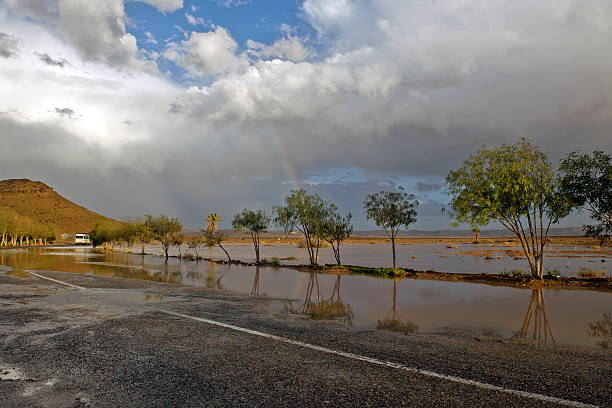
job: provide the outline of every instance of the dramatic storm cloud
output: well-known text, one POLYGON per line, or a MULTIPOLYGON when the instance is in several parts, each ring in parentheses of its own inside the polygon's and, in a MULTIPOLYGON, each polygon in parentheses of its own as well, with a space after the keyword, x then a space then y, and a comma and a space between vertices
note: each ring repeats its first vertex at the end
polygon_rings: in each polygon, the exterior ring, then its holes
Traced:
POLYGON ((45 181, 70 198, 112 217, 133 216, 149 212, 166 212, 182 218, 188 226, 199 226, 206 211, 218 211, 227 222, 242 207, 269 208, 280 201, 289 189, 299 185, 335 201, 343 211, 353 211, 357 229, 371 228, 360 211, 365 194, 402 185, 421 201, 420 229, 447 228, 449 220, 440 213, 444 176, 483 144, 512 143, 521 137, 530 138, 556 162, 571 150, 591 151, 597 149, 610 151, 612 122, 612 55, 608 50, 612 35, 612 3, 604 0, 484 1, 397 1, 307 0, 286 9, 242 1, 195 2, 170 0, 88 2, 83 0, 28 1, 0 0, 0 124, 4 147, 0 152, 0 178, 27 177, 45 181))

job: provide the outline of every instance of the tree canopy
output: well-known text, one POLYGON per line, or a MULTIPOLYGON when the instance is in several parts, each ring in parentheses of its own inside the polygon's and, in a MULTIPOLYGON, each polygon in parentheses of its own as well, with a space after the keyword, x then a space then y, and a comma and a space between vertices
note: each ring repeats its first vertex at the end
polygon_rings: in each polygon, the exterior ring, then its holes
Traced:
POLYGON ((350 212, 343 218, 337 210, 336 211, 335 205, 331 204, 330 207, 332 211, 323 223, 322 232, 322 236, 324 240, 331 244, 335 259, 338 265, 341 265, 340 250, 340 244, 349 238, 353 231, 352 219, 352 215, 350 212))
POLYGON ((247 231, 250 233, 254 246, 256 258, 256 263, 259 263, 260 259, 260 248, 259 241, 260 234, 267 231, 270 223, 270 216, 263 210, 251 210, 245 209, 241 212, 236 214, 235 215, 232 221, 232 226, 235 231, 247 231))
POLYGON ((182 223, 177 218, 170 218, 166 215, 160 215, 155 217, 150 215, 145 215, 145 224, 151 232, 153 237, 160 242, 164 251, 167 260, 168 257, 168 250, 173 244, 174 235, 182 231, 183 227, 182 223))
POLYGON ((584 229, 587 236, 598 238, 603 244, 607 241, 612 233, 612 163, 610 154, 599 151, 595 151, 592 156, 587 154, 571 153, 561 161, 559 172, 560 191, 567 199, 573 208, 585 209, 596 223, 592 225, 585 225, 584 229))
POLYGON ((555 173, 545 154, 524 138, 512 145, 505 144, 495 148, 483 147, 464 162, 462 167, 449 173, 446 179, 446 188, 451 197, 450 216, 460 222, 464 222, 474 226, 483 226, 495 220, 517 236, 528 261, 533 276, 541 279, 543 275, 543 254, 550 226, 569 214, 571 208, 559 192, 555 173))
POLYGON ((288 232, 296 229, 304 235, 307 248, 311 264, 316 264, 318 259, 318 252, 322 235, 322 229, 326 219, 333 212, 330 206, 330 203, 324 200, 316 193, 309 193, 304 189, 292 190, 285 198, 285 205, 274 206, 274 210, 276 215, 274 222, 283 228, 288 232))
POLYGON ((377 226, 385 231, 391 240, 392 244, 393 262, 393 268, 396 268, 396 262, 395 239, 399 230, 403 226, 406 228, 416 221, 418 202, 412 194, 407 194, 401 185, 398 192, 391 192, 383 191, 368 195, 364 203, 364 208, 368 219, 374 220, 377 226))

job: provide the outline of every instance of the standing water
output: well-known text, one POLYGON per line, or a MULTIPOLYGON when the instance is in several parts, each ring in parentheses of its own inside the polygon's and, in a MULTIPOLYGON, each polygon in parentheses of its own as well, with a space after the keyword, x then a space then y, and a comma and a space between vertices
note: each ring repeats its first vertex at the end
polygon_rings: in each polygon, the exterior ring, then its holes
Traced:
MULTIPOLYGON (((426 333, 456 331, 495 335, 504 338, 522 338, 545 342, 600 346, 612 343, 610 337, 603 337, 611 325, 612 297, 609 293, 587 290, 523 289, 482 284, 407 279, 403 280, 383 279, 368 276, 306 272, 283 268, 230 265, 221 265, 204 261, 197 262, 170 258, 167 263, 160 256, 117 253, 95 253, 89 248, 48 248, 0 251, 0 264, 13 269, 5 272, 24 279, 28 276, 26 271, 56 271, 140 279, 228 290, 246 294, 263 295, 282 299, 280 310, 320 319, 333 320, 366 328, 426 333)), ((278 303, 271 301, 270 305, 279 308, 278 303)))

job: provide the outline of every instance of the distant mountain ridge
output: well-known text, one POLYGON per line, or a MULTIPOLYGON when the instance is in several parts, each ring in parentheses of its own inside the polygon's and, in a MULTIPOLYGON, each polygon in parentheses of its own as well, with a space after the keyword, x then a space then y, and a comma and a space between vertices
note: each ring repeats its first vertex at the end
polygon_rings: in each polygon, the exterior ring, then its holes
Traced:
POLYGON ((87 232, 92 229, 96 222, 101 221, 109 223, 119 223, 119 221, 109 218, 89 210, 65 198, 43 182, 26 179, 10 179, 0 181, 0 206, 9 207, 15 210, 18 214, 39 222, 51 224, 54 228, 58 241, 64 233, 73 235, 79 232, 87 232))
MULTIPOLYGON (((439 230, 429 231, 415 230, 401 231, 398 233, 398 237, 424 237, 428 238, 435 237, 472 237, 473 235, 472 230, 452 229, 448 229, 444 230, 439 230)), ((548 236, 585 236, 582 227, 562 227, 560 228, 551 228, 548 236)), ((503 229, 492 229, 488 230, 483 230, 479 233, 481 237, 509 237, 514 236, 510 231, 503 229)), ((354 231, 353 235, 357 236, 386 237, 386 233, 383 231, 354 231)))

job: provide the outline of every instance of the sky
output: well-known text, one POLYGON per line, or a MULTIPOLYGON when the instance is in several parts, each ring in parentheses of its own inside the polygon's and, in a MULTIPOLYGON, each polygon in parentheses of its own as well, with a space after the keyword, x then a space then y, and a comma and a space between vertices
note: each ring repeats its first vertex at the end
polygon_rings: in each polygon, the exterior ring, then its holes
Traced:
MULTIPOLYGON (((570 151, 612 150, 612 3, 608 0, 307 0, 260 0, 0 0, 0 178, 27 178, 43 181, 71 200, 110 217, 121 218, 163 213, 180 218, 187 227, 200 228, 207 213, 215 211, 222 217, 221 228, 230 228, 232 215, 244 208, 271 210, 293 188, 305 188, 335 202, 342 212, 352 211, 355 229, 376 229, 362 214, 365 195, 402 186, 420 201, 418 221, 410 227, 423 230, 448 229, 450 220, 439 211, 448 198, 443 189, 445 176, 483 145, 496 146, 529 137, 555 164, 570 151)), ((580 225, 588 220, 584 214, 565 219, 561 226, 580 225)))

